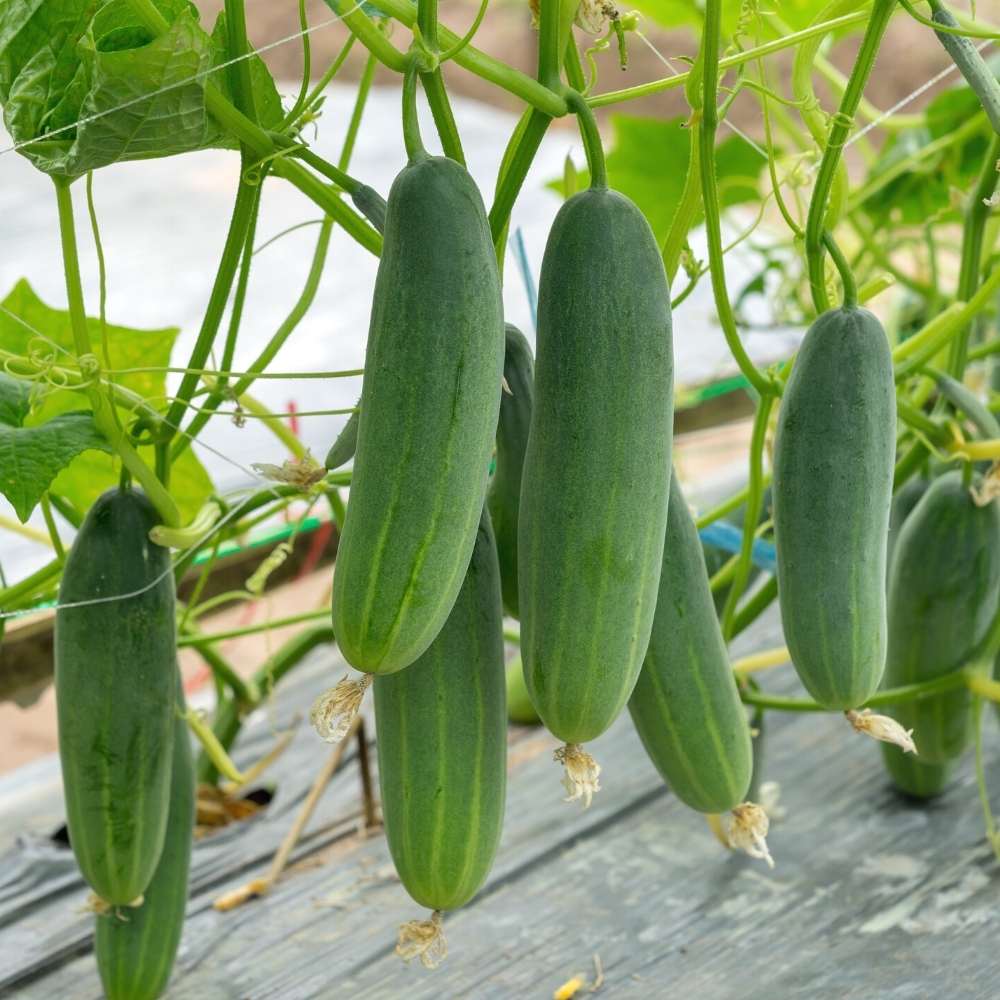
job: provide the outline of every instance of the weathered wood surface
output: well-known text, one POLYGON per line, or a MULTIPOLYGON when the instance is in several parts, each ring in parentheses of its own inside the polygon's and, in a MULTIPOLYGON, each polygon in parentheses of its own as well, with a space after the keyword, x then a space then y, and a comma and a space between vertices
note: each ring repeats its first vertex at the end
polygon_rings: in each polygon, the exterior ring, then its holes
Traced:
MULTIPOLYGON (((552 739, 536 730, 512 732, 508 810, 502 847, 489 883, 470 906, 445 918, 450 956, 433 974, 392 954, 398 923, 422 915, 396 880, 383 836, 358 836, 359 778, 353 755, 334 778, 285 877, 268 896, 223 915, 212 910, 212 899, 264 871, 328 750, 304 725, 273 773, 278 794, 266 814, 197 844, 187 925, 171 991, 173 1000, 305 1000, 309 998, 547 997, 576 972, 593 977, 593 955, 599 955, 606 976, 601 994, 614 997, 797 998, 992 998, 998 996, 999 868, 985 842, 970 760, 952 790, 931 807, 907 804, 890 791, 874 745, 852 733, 839 716, 769 715, 766 777, 780 782, 786 815, 769 837, 778 868, 726 853, 708 832, 704 820, 678 803, 661 785, 625 717, 591 748, 603 765, 603 789, 588 812, 563 802, 552 739)), ((0 995, 30 999, 101 996, 89 943, 91 917, 79 912, 85 896, 68 851, 49 846, 45 836, 61 822, 57 764, 48 760, 0 781, 0 995)), ((236 754, 241 764, 252 762, 342 667, 335 651, 323 650, 291 677, 272 707, 248 728, 236 754)), ((737 642, 737 655, 781 641, 773 616, 737 642)), ((766 682, 777 690, 789 685, 775 674, 766 682)), ((993 747, 987 757, 994 773, 1000 756, 993 747)))

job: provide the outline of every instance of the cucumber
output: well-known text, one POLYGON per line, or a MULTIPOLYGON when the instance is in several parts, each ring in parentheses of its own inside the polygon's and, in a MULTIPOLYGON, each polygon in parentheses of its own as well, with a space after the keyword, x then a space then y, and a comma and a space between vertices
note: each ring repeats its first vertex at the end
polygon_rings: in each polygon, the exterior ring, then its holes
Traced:
POLYGON ((914 476, 908 480, 896 493, 891 504, 887 548, 887 570, 886 577, 888 586, 888 576, 892 561, 892 557, 903 525, 929 487, 931 481, 923 476, 914 476))
POLYGON ((688 806, 703 813, 727 812, 745 800, 754 768, 750 729, 734 678, 712 598, 699 536, 674 472, 672 478, 663 559, 654 624, 642 671, 628 704, 630 713, 646 752, 673 792, 688 806))
MULTIPOLYGON (((195 789, 193 757, 186 723, 179 713, 175 722, 169 815, 163 849, 155 872, 140 907, 108 912, 96 917, 94 948, 101 980, 108 1000, 154 1000, 162 994, 169 980, 181 937, 188 896, 188 877, 195 817, 195 789)), ((183 705, 183 693, 178 693, 178 700, 183 705)))
POLYGON ((427 651, 405 671, 376 676, 373 683, 379 770, 384 824, 392 858, 404 886, 416 902, 438 912, 458 908, 472 897, 488 875, 499 842, 503 818, 506 775, 506 710, 500 581, 495 542, 487 513, 484 509, 462 590, 446 623, 427 651))
POLYGON ((70 842, 83 875, 97 896, 110 905, 128 905, 143 895, 152 878, 162 850, 168 814, 176 705, 176 667, 174 582, 168 550, 149 541, 148 533, 160 520, 150 501, 138 491, 114 489, 97 498, 77 535, 64 567, 55 626, 55 685, 60 753, 70 842), (96 599, 99 603, 71 606, 96 599))
POLYGON ((923 763, 919 756, 903 752, 899 747, 881 744, 884 763, 896 789, 908 797, 924 800, 936 797, 945 791, 954 768, 954 762, 950 761, 940 764, 923 763))
POLYGON ((540 720, 528 695, 524 680, 522 658, 518 654, 506 666, 506 685, 507 713, 509 721, 517 724, 536 726, 540 724, 540 720))
POLYGON ((798 676, 812 697, 827 709, 847 710, 861 705, 876 691, 886 663, 886 624, 885 565, 893 475, 896 413, 892 361, 887 339, 879 321, 868 310, 841 308, 820 315, 805 336, 781 401, 774 450, 773 490, 779 597, 784 633, 798 676))
POLYGON ((394 181, 388 200, 383 251, 377 274, 365 364, 352 483, 333 584, 333 626, 340 649, 353 666, 368 673, 388 673, 407 667, 425 651, 441 628, 459 592, 472 550, 484 499, 499 410, 503 361, 503 319, 499 275, 482 199, 469 174, 451 159, 416 154, 394 181))
POLYGON ((356 451, 360 410, 356 409, 350 415, 347 422, 330 448, 325 459, 324 466, 328 471, 332 471, 344 465, 354 457, 356 451))
POLYGON ((523 465, 533 404, 534 361, 528 341, 516 327, 507 323, 505 335, 504 377, 511 393, 502 393, 496 441, 496 470, 489 487, 488 504, 497 542, 504 608, 514 619, 518 617, 517 546, 518 514, 523 465))
POLYGON ((626 704, 641 670, 653 623, 666 524, 670 474, 673 407, 673 372, 670 300, 661 257, 647 220, 632 202, 617 192, 593 187, 570 198, 558 212, 546 245, 540 278, 535 395, 521 490, 518 556, 522 649, 528 693, 546 727, 569 746, 592 740, 606 730, 626 704))
MULTIPOLYGON (((945 473, 932 484, 903 525, 894 555, 889 584, 889 638, 885 686, 892 687, 930 680, 963 667, 985 636, 995 615, 1000 595, 1000 504, 995 500, 982 507, 976 506, 960 472, 945 473)), ((965 688, 893 706, 887 711, 907 729, 911 728, 921 764, 945 764, 965 751, 971 734, 971 695, 965 688)))

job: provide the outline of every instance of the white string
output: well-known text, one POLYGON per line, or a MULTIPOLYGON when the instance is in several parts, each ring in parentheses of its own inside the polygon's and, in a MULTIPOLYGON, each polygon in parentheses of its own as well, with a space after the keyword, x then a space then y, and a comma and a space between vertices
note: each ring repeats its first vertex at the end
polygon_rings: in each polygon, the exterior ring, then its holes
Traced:
MULTIPOLYGON (((164 419, 164 424, 196 445, 239 470, 252 481, 252 485, 237 488, 224 496, 226 500, 251 492, 262 485, 268 489, 276 500, 287 499, 278 493, 276 485, 253 469, 245 467, 241 463, 196 437, 191 436, 186 430, 164 419)), ((62 604, 57 603, 51 610, 82 607, 132 599, 141 595, 154 588, 173 572, 173 562, 170 567, 143 587, 130 592, 62 604)), ((229 512, 216 522, 190 546, 178 553, 176 562, 197 550, 237 515, 239 506, 237 503, 229 512)), ((35 336, 72 359, 74 357, 70 351, 25 320, 0 304, 0 311, 13 318, 35 336)), ((0 611, 0 620, 22 617, 35 613, 37 609, 30 608, 11 611, 0 611)))
POLYGON ((338 22, 361 7, 360 0, 353 7, 341 14, 274 41, 217 65, 210 67, 182 80, 164 86, 156 90, 144 93, 117 106, 79 119, 74 122, 49 131, 42 135, 0 149, 0 155, 22 150, 37 143, 47 141, 60 134, 86 125, 95 121, 203 79, 217 72, 315 32, 338 22))
MULTIPOLYGON (((897 113, 904 107, 938 83, 957 70, 957 64, 951 63, 915 90, 888 109, 853 136, 845 145, 848 146, 859 140, 869 132, 897 113)), ((980 53, 990 45, 992 41, 988 40, 975 47, 980 53)))

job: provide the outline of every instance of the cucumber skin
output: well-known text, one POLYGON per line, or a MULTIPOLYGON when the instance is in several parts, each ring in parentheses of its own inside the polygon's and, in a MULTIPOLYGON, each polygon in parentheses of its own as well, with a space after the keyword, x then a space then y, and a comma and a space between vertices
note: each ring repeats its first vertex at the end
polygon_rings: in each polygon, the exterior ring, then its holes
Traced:
POLYGON ((359 410, 355 409, 350 415, 346 424, 330 448, 325 459, 324 466, 328 471, 337 469, 349 462, 355 455, 357 443, 359 416, 359 410))
POLYGON ((512 394, 502 393, 496 440, 496 470, 489 488, 487 501, 497 543, 504 609, 514 618, 519 617, 517 554, 518 517, 523 465, 534 398, 534 361, 528 341, 516 327, 507 323, 505 333, 504 376, 512 394))
POLYGON ((403 885, 418 904, 436 910, 455 909, 471 899, 488 875, 500 839, 505 805, 507 730, 504 658, 499 570, 491 526, 485 510, 464 584, 447 622, 427 651, 407 670, 376 677, 373 685, 383 818, 390 851, 403 885))
MULTIPOLYGON (((895 550, 889 585, 889 642, 885 686, 891 687, 934 679, 962 667, 984 637, 997 610, 1000 593, 1000 503, 994 501, 984 507, 976 507, 958 471, 939 476, 905 521, 895 550)), ((965 751, 971 735, 971 695, 965 687, 942 695, 892 706, 887 711, 906 728, 912 728, 921 764, 945 764, 965 751)))
POLYGON ((193 756, 186 722, 179 714, 175 722, 170 808, 163 850, 152 880, 146 890, 142 906, 95 917, 95 954, 102 983, 108 1000, 154 1000, 162 994, 169 981, 182 933, 188 896, 188 879, 195 818, 195 781, 193 756))
POLYGON ((782 398, 775 438, 773 488, 779 595, 784 633, 798 675, 811 696, 827 709, 844 710, 862 705, 876 690, 885 666, 887 626, 886 622, 885 567, 895 451, 895 397, 891 354, 885 334, 877 318, 864 309, 835 309, 820 316, 806 334, 782 398))
POLYGON ((602 734, 625 706, 639 675, 653 625, 667 516, 673 419, 673 363, 669 294, 660 254, 646 220, 636 206, 616 192, 592 188, 569 199, 558 213, 548 238, 540 280, 534 407, 522 480, 518 554, 522 648, 528 692, 542 720, 553 734, 568 743, 584 743, 602 734))
POLYGON ((903 753, 898 747, 881 744, 881 748, 884 764, 896 789, 909 798, 927 800, 942 794, 946 789, 954 768, 954 761, 948 761, 942 764, 924 763, 919 756, 903 753))
POLYGON ((745 800, 753 772, 753 754, 749 724, 738 692, 712 598, 700 538, 674 473, 672 479, 662 569, 653 629, 643 668, 628 705, 632 719, 649 757, 674 793, 688 806, 703 813, 724 813, 745 800))
POLYGON ((114 490, 100 496, 86 517, 67 558, 59 594, 60 605, 133 592, 165 573, 160 582, 140 596, 57 611, 55 629, 55 679, 60 753, 70 842, 85 880, 104 902, 124 906, 142 895, 152 879, 163 845, 168 815, 176 701, 175 599, 169 551, 150 542, 147 532, 160 520, 148 498, 138 492, 114 490))
POLYGON ((485 496, 499 408, 503 365, 503 312, 496 260, 482 199, 467 171, 452 160, 428 157, 411 162, 396 178, 389 196, 384 245, 376 282, 367 350, 351 491, 333 584, 333 628, 344 657, 357 669, 385 674, 407 667, 432 643, 456 599, 469 561, 485 496))
POLYGON ((891 567, 892 557, 903 525, 931 484, 930 480, 922 476, 914 476, 905 482, 894 496, 890 510, 890 515, 887 548, 886 585, 891 567))

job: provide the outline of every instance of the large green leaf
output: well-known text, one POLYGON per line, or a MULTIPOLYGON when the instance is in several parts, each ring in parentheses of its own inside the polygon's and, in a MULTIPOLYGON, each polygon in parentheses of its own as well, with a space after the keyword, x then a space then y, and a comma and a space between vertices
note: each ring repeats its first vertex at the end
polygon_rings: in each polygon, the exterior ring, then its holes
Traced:
MULTIPOLYGON (((0 304, 0 348, 19 354, 28 354, 29 348, 39 348, 53 355, 53 362, 58 365, 74 358, 75 350, 68 312, 50 307, 41 300, 27 281, 22 278, 0 304)), ((107 324, 106 329, 109 366, 114 371, 135 368, 165 368, 169 363, 172 348, 179 331, 176 327, 146 330, 107 324)), ((114 377, 115 381, 147 399, 159 404, 166 390, 165 373, 155 371, 143 371, 114 377)), ((103 359, 101 323, 95 318, 88 318, 87 322, 92 348, 103 359)))
MULTIPOLYGON (((164 156, 211 146, 234 146, 233 140, 223 133, 205 111, 204 88, 210 69, 225 61, 224 32, 210 37, 198 24, 197 9, 187 0, 155 0, 170 26, 162 36, 153 39, 127 0, 8 0, 0 6, 0 95, 6 126, 17 143, 31 142, 20 150, 41 170, 70 178, 113 162, 164 156)), ((272 78, 256 56, 250 65, 255 104, 262 123, 271 127, 281 119, 281 107, 272 78)), ((223 70, 211 75, 212 84, 228 94, 227 73, 223 70)))
MULTIPOLYGON (((86 511, 101 494, 119 481, 122 463, 115 457, 90 451, 79 455, 57 477, 52 486, 53 492, 65 497, 80 511, 86 511)), ((191 521, 213 492, 212 483, 206 471, 190 448, 171 467, 170 492, 178 507, 183 524, 191 521)), ((139 448, 140 455, 152 466, 154 457, 152 448, 139 448)))
MULTIPOLYGON (((704 20, 704 0, 639 0, 634 6, 659 24, 670 29, 689 27, 699 30, 704 20)), ((828 4, 828 0, 784 0, 777 4, 759 4, 766 23, 769 10, 776 13, 794 30, 803 28, 813 21, 828 4)), ((735 2, 722 3, 722 33, 724 38, 730 38, 737 26, 742 8, 747 5, 735 2)))
POLYGON ((900 224, 921 225, 931 218, 948 212, 952 190, 967 191, 980 171, 991 131, 977 97, 966 84, 962 83, 937 95, 924 110, 924 125, 897 132, 868 171, 865 184, 871 183, 917 155, 910 166, 861 202, 866 213, 879 225, 884 225, 890 215, 900 224), (948 142, 930 155, 923 153, 931 145, 956 134, 959 129, 968 130, 960 141, 948 142))
POLYGON ((22 523, 26 521, 55 477, 78 455, 92 449, 108 451, 110 446, 96 428, 91 412, 70 412, 60 414, 36 426, 23 426, 31 410, 31 384, 0 372, 0 491, 9 500, 22 523))
MULTIPOLYGON (((50 354, 56 366, 73 359, 75 352, 68 313, 45 304, 25 280, 20 280, 0 305, 0 348, 23 355, 32 350, 50 354)), ((179 331, 175 328, 146 330, 108 324, 105 331, 110 368, 115 371, 133 368, 152 369, 115 376, 115 381, 149 401, 155 407, 160 407, 166 396, 166 377, 163 369, 169 364, 171 351, 179 331)), ((76 455, 51 488, 85 511, 98 495, 117 481, 121 466, 117 458, 91 451, 76 455)), ((210 478, 190 448, 172 468, 170 490, 185 519, 192 518, 213 490, 210 478)), ((38 430, 71 411, 90 410, 88 398, 84 392, 62 391, 51 385, 43 402, 28 416, 22 414, 19 419, 38 430)), ((87 318, 92 347, 103 360, 101 327, 98 319, 87 318)), ((152 448, 139 450, 152 465, 152 448)), ((131 415, 122 409, 119 416, 126 425, 131 415)), ((11 395, 7 406, 15 406, 11 395)))
MULTIPOLYGON (((690 134, 683 118, 663 120, 614 113, 611 117, 613 139, 606 159, 610 185, 636 202, 650 223, 659 242, 664 241, 683 190, 688 167, 690 134)), ((721 207, 755 201, 758 197, 758 178, 766 162, 743 138, 733 135, 721 142, 716 151, 721 207)), ((578 189, 587 186, 587 175, 582 171, 577 180, 578 189)), ((549 184, 552 189, 563 192, 562 178, 549 184)))

